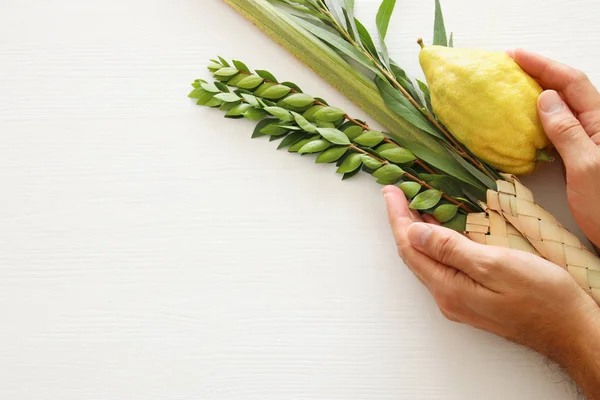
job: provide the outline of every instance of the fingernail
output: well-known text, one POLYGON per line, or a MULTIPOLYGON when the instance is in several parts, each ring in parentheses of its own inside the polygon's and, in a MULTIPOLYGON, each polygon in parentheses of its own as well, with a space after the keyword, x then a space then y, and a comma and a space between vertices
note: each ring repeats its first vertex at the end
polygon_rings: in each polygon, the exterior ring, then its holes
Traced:
POLYGON ((427 224, 423 223, 414 223, 409 226, 408 232, 408 238, 413 246, 419 248, 424 246, 432 233, 432 229, 427 224))
POLYGON ((559 96, 557 92, 553 91, 545 91, 540 95, 539 100, 539 106, 541 110, 545 113, 550 114, 560 111, 564 109, 564 103, 560 96, 559 96))

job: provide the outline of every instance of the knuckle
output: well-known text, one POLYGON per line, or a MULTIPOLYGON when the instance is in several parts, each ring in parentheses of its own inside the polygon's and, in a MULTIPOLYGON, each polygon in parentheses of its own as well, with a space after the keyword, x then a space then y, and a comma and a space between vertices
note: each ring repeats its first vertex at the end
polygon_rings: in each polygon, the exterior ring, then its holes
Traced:
POLYGON ((585 83, 589 81, 587 74, 580 70, 574 69, 573 69, 571 73, 571 77, 570 78, 572 83, 585 83))
POLYGON ((580 177, 585 179, 590 177, 594 179, 600 171, 600 158, 595 153, 589 154, 591 155, 584 154, 572 165, 567 166, 569 172, 573 174, 577 177, 580 177))
POLYGON ((437 258, 440 262, 444 264, 448 264, 452 258, 456 250, 458 243, 457 238, 453 235, 448 235, 441 238, 437 241, 436 246, 434 253, 437 258))
POLYGON ((556 122, 554 127, 554 131, 560 135, 563 140, 567 141, 579 134, 582 128, 578 120, 572 117, 564 118, 556 122))

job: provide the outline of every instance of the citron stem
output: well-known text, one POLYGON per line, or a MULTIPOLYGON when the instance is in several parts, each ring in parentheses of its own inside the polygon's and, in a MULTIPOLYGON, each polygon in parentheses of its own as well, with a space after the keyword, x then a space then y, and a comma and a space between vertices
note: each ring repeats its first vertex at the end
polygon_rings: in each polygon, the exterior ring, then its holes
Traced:
POLYGON ((421 48, 422 50, 424 47, 423 39, 422 38, 418 38, 417 42, 421 48))
POLYGON ((537 151, 536 160, 536 161, 547 162, 552 162, 556 159, 545 149, 541 149, 537 151))

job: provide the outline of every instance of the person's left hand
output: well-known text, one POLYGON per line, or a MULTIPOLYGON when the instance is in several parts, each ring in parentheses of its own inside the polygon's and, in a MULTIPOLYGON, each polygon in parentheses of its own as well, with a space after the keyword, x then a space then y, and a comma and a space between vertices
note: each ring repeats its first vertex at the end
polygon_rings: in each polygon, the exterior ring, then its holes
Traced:
POLYGON ((389 218, 400 257, 432 294, 443 315, 452 321, 465 323, 498 335, 542 353, 565 367, 578 360, 573 360, 585 346, 586 332, 598 332, 600 325, 600 309, 588 294, 581 289, 566 270, 539 257, 525 252, 478 244, 456 232, 431 223, 425 223, 416 212, 409 210, 407 199, 397 186, 386 186, 383 190, 387 203, 389 218))

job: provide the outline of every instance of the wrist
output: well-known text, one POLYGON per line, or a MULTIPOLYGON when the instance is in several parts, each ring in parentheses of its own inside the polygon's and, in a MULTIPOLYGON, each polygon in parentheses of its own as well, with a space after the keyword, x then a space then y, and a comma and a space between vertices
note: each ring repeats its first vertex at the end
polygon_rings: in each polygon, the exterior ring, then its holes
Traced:
POLYGON ((585 394, 586 398, 593 399, 600 398, 600 388, 597 386, 600 381, 600 309, 592 315, 585 315, 582 323, 571 327, 572 329, 569 336, 564 338, 564 345, 558 355, 553 359, 560 364, 582 390, 585 394))

